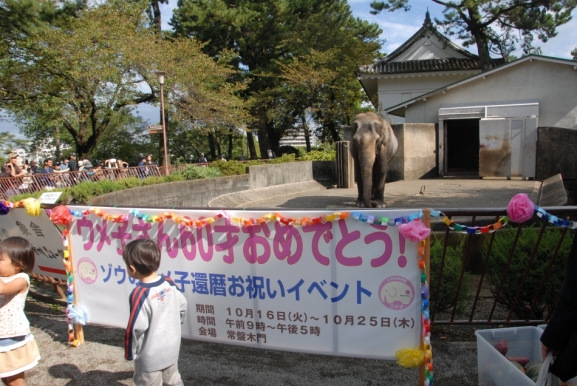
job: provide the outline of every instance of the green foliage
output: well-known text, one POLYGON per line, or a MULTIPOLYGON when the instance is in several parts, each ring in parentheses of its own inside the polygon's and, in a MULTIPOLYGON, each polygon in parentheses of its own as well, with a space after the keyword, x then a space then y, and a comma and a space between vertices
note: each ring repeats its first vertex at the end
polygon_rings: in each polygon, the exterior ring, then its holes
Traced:
POLYGON ((221 176, 221 171, 216 167, 205 167, 190 165, 186 165, 186 167, 181 170, 175 172, 171 174, 171 176, 175 175, 182 180, 192 180, 217 177, 221 176))
POLYGON ((267 163, 272 164, 282 163, 291 162, 295 162, 296 158, 295 159, 295 154, 284 154, 279 157, 277 157, 268 161, 267 163))
POLYGON ((305 153, 301 155, 300 160, 307 161, 321 161, 336 160, 336 150, 332 149, 327 151, 321 150, 322 151, 316 150, 312 150, 311 152, 305 153))
MULTIPOLYGON (((540 319, 545 317, 548 309, 555 301, 565 276, 565 266, 571 245, 572 235, 567 233, 562 243, 548 278, 539 296, 531 314, 529 312, 547 269, 561 236, 562 229, 546 229, 542 237, 537 251, 534 257, 523 287, 513 311, 518 319, 540 319)), ((537 241, 540 230, 534 227, 528 227, 523 229, 518 239, 498 301, 499 305, 507 310, 512 308, 519 289, 529 261, 537 241)), ((494 240, 491 251, 488 272, 491 285, 491 290, 494 296, 499 287, 514 240, 517 229, 504 229, 499 231, 494 240)), ((487 241, 482 249, 485 255, 488 247, 487 241)))
MULTIPOLYGON (((430 259, 431 268, 429 288, 431 292, 431 310, 436 309, 437 312, 451 310, 456 300, 457 289, 462 268, 463 251, 465 238, 464 236, 458 246, 447 246, 445 255, 444 264, 439 292, 436 292, 438 280, 442 263, 443 242, 434 235, 431 242, 430 259)), ((468 285, 471 279, 470 274, 465 270, 458 298, 456 312, 462 314, 465 310, 466 303, 470 296, 468 285)))
POLYGON ((282 156, 284 154, 294 154, 296 158, 299 158, 300 153, 299 149, 292 146, 281 146, 276 153, 278 156, 282 156))
MULTIPOLYGON (((222 176, 243 175, 247 173, 246 169, 249 163, 249 162, 241 162, 232 160, 234 161, 222 162, 224 161, 216 161, 211 164, 211 167, 217 168, 220 171, 222 176)), ((250 162, 255 163, 254 161, 250 161, 250 162)))

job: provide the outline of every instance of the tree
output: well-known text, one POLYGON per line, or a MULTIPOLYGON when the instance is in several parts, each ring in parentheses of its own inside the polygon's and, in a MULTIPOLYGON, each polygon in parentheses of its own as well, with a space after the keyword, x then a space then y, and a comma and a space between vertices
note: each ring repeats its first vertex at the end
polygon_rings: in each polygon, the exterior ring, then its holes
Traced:
MULTIPOLYGON (((557 35, 556 28, 571 20, 571 14, 577 5, 576 0, 467 0, 451 1, 431 0, 435 3, 445 7, 443 20, 434 19, 448 36, 454 36, 462 40, 465 47, 476 45, 483 70, 492 69, 491 53, 505 58, 518 48, 522 48, 524 54, 540 53, 540 49, 533 46, 535 37, 544 42, 557 35)), ((377 14, 383 10, 395 11, 402 8, 406 11, 410 9, 409 0, 387 0, 385 1, 373 1, 371 5, 373 14, 377 14)))
POLYGON ((320 136, 323 141, 327 139, 331 142, 341 140, 339 128, 350 123, 354 115, 360 111, 361 102, 365 98, 356 77, 356 72, 360 63, 371 63, 377 57, 380 46, 379 36, 382 31, 375 25, 353 17, 347 2, 334 2, 326 5, 324 11, 310 17, 306 22, 306 27, 294 33, 294 39, 299 38, 307 43, 307 51, 289 61, 279 62, 280 76, 283 80, 277 93, 284 95, 283 103, 274 110, 278 116, 293 115, 301 127, 306 139, 308 132, 307 117, 314 117, 319 126, 320 136), (327 29, 333 32, 327 34, 327 29))
MULTIPOLYGON (((88 157, 96 148, 100 139, 113 122, 120 122, 123 115, 133 110, 136 104, 155 101, 158 94, 157 79, 153 71, 162 69, 169 73, 165 89, 174 106, 182 107, 184 115, 210 119, 214 115, 228 116, 235 99, 234 94, 240 86, 228 81, 234 72, 228 65, 213 60, 202 53, 198 42, 180 39, 164 40, 148 27, 149 23, 141 4, 121 1, 110 1, 103 4, 88 7, 71 16, 63 16, 22 32, 18 38, 4 43, 8 52, 0 58, 0 91, 4 97, 1 105, 14 115, 28 134, 51 135, 55 127, 62 127, 69 133, 80 157, 88 157)), ((56 3, 44 0, 44 4, 56 7, 56 3)))
POLYGON ((265 155, 268 148, 277 150, 279 141, 286 130, 291 129, 304 110, 303 106, 289 106, 288 100, 298 101, 284 94, 282 82, 280 77, 281 67, 306 54, 316 46, 323 46, 323 51, 328 50, 332 44, 330 39, 333 34, 340 35, 339 29, 351 33, 348 23, 354 19, 345 0, 293 0, 289 1, 267 0, 261 1, 245 0, 179 0, 171 24, 175 29, 177 35, 190 37, 206 43, 203 47, 204 52, 217 59, 223 49, 232 50, 236 55, 235 63, 244 71, 243 77, 251 81, 246 90, 242 95, 250 104, 250 114, 248 138, 251 159, 257 155, 252 141, 251 129, 257 131, 261 153, 265 155), (285 114, 275 113, 284 109, 285 114))
POLYGON ((575 48, 571 51, 572 59, 576 61, 577 61, 577 47, 575 48))

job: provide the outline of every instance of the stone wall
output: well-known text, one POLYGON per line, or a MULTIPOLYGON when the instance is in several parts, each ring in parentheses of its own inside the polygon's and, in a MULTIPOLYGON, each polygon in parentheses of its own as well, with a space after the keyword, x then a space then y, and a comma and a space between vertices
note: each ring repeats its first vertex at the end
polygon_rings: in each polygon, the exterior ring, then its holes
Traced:
POLYGON ((176 182, 140 187, 111 193, 96 197, 89 203, 93 205, 140 207, 207 207, 210 201, 221 196, 242 191, 278 185, 310 181, 336 181, 335 161, 305 161, 289 163, 252 166, 248 167, 250 173, 245 175, 176 182))
POLYGON ((398 150, 389 167, 389 171, 387 175, 387 181, 407 180, 411 180, 436 177, 438 174, 436 149, 437 145, 436 141, 436 125, 429 123, 405 123, 392 125, 392 127, 398 142, 398 150))
POLYGON ((538 131, 536 164, 536 174, 535 178, 538 180, 544 180, 557 174, 560 173, 564 180, 573 180, 577 179, 577 130, 554 127, 539 127, 538 131))
POLYGON ((188 181, 174 182, 134 188, 110 193, 94 198, 89 204, 94 205, 160 208, 183 207, 187 208, 196 207, 207 207, 209 201, 221 195, 249 189, 249 175, 241 175, 188 181))
POLYGON ((296 162, 277 164, 263 165, 249 166, 250 189, 255 189, 298 182, 313 180, 313 172, 312 161, 305 161, 303 162, 296 162))

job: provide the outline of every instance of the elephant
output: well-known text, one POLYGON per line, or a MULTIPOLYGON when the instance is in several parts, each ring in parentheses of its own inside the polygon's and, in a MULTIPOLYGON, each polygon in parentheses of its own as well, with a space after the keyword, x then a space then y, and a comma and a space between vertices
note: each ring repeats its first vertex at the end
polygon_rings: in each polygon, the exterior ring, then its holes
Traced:
POLYGON ((352 131, 351 152, 354 160, 355 174, 358 191, 356 206, 369 208, 374 207, 385 208, 384 196, 385 182, 388 167, 398 148, 398 142, 389 123, 376 113, 368 112, 357 115, 353 120, 351 126, 352 131))

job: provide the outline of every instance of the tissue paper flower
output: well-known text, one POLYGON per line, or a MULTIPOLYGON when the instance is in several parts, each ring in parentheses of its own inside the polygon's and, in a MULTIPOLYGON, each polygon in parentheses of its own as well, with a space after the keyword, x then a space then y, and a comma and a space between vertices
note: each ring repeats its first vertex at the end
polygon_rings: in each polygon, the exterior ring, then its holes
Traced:
POLYGON ((7 205, 4 204, 4 202, 0 201, 0 215, 4 215, 8 214, 8 213, 10 209, 7 205))
POLYGON ((66 206, 60 205, 51 210, 50 217, 50 218, 54 224, 61 225, 65 225, 69 224, 72 220, 72 215, 71 215, 69 210, 66 206))
POLYGON ((430 229, 424 225, 421 221, 413 220, 408 223, 399 225, 399 231, 402 236, 411 241, 416 243, 421 241, 427 238, 430 233, 430 229))
POLYGON ((509 203, 507 207, 507 214, 510 221, 518 223, 522 223, 532 218, 534 213, 535 208, 533 202, 529 198, 527 194, 523 193, 519 193, 514 196, 509 203))
POLYGON ((31 197, 24 200, 23 199, 23 204, 27 214, 31 216, 39 216, 41 213, 40 200, 31 197))
POLYGON ((395 357, 398 359, 397 364, 405 368, 414 368, 418 367, 423 363, 424 359, 424 352, 418 348, 413 349, 405 348, 399 350, 395 352, 395 357))

